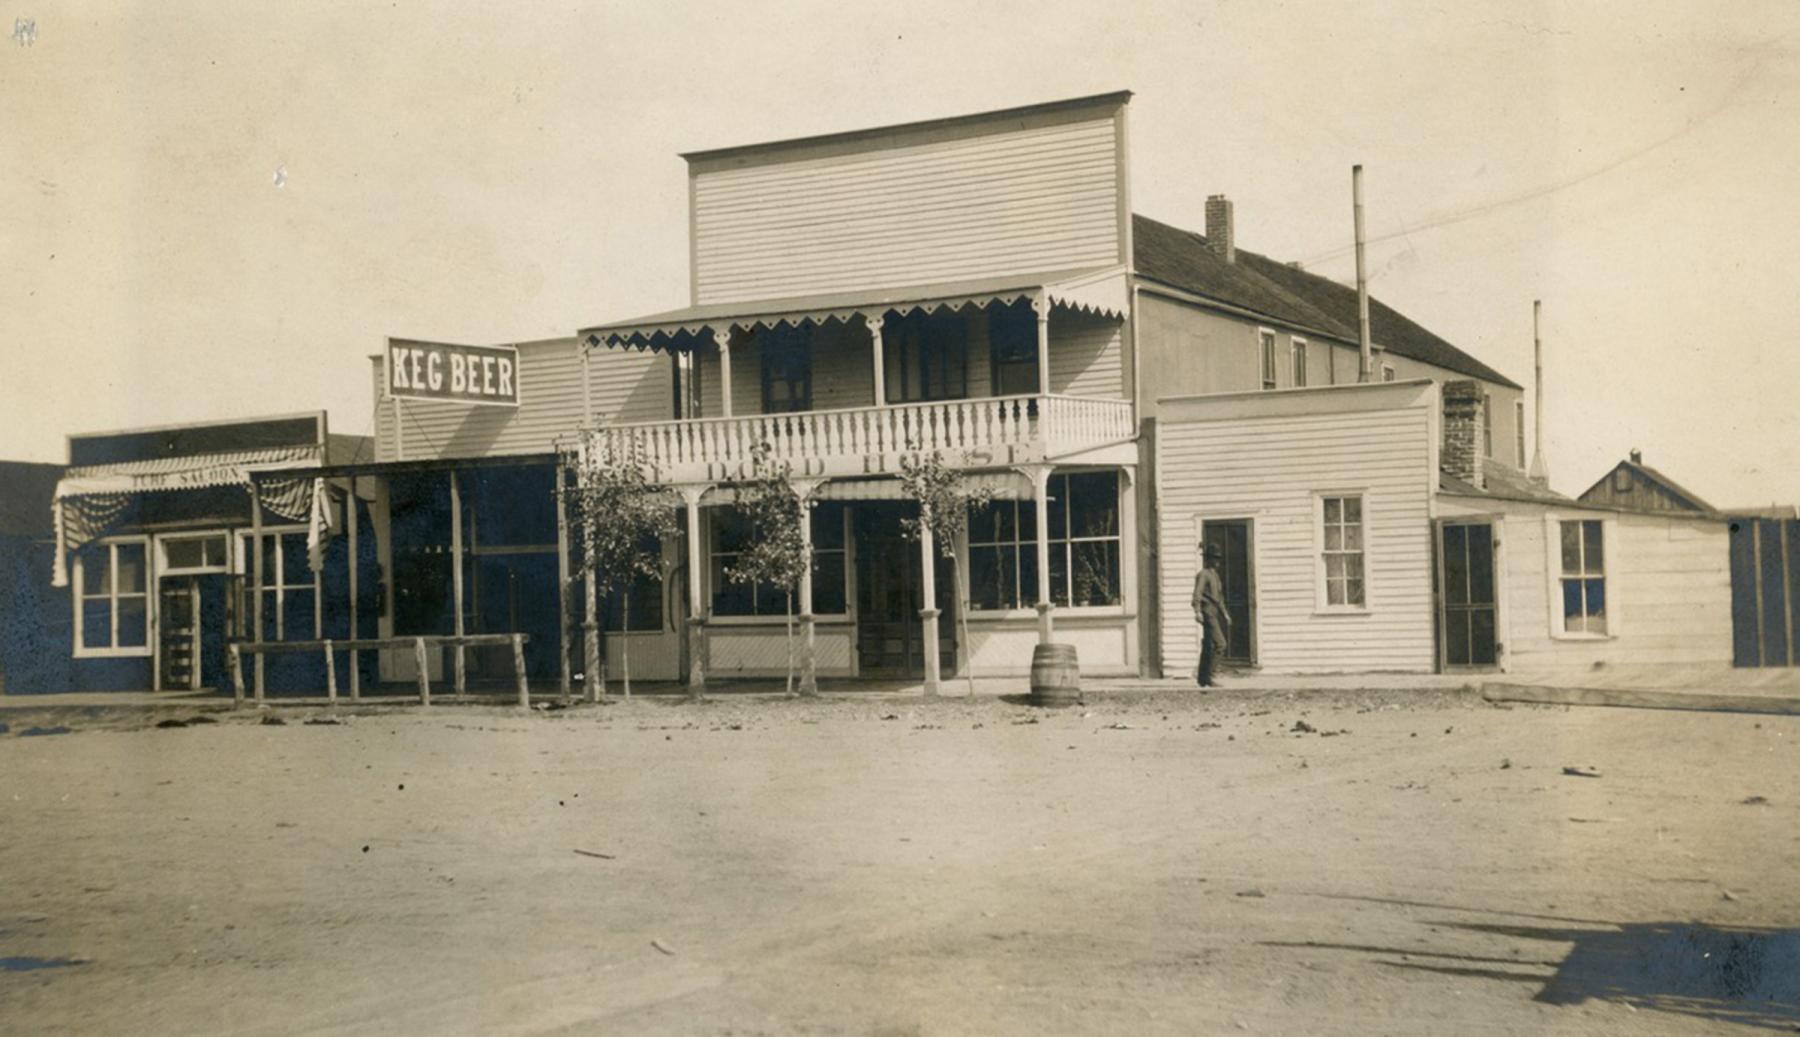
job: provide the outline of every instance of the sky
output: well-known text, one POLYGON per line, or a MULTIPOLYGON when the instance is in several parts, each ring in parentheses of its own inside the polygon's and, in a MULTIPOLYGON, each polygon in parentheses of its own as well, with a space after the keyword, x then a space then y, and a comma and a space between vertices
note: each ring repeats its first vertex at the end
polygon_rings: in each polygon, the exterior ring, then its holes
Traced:
POLYGON ((1364 164, 1372 293, 1530 388, 1533 299, 1544 300, 1546 450, 1553 487, 1576 494, 1631 450, 1719 507, 1800 501, 1800 5, 1792 2, 1477 3, 1152 0, 1081 2, 488 3, 119 3, 10 0, 0 17, 0 455, 0 459, 63 461, 66 433, 327 408, 334 432, 369 433, 374 405, 368 357, 390 336, 476 343, 529 341, 687 303, 686 170, 677 153, 1131 89, 1132 208, 1198 230, 1208 194, 1232 197, 1240 246, 1351 280, 1350 166, 1364 164))

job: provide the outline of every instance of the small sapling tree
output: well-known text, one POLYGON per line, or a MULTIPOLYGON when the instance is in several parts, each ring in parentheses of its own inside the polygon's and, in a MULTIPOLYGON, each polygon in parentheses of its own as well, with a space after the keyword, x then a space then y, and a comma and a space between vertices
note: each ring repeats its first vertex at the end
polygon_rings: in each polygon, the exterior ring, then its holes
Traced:
MULTIPOLYGON (((795 650, 794 607, 796 595, 811 563, 811 552, 800 523, 810 520, 809 510, 799 487, 793 482, 791 464, 773 461, 768 444, 760 444, 752 450, 750 477, 730 484, 736 495, 736 508, 746 527, 747 544, 725 571, 727 579, 734 583, 775 588, 786 596, 787 667, 786 686, 789 695, 794 692, 796 654, 795 650)), ((811 673, 811 660, 807 659, 807 670, 811 673)))
MULTIPOLYGON (((900 458, 901 483, 907 496, 919 504, 919 516, 902 520, 909 539, 918 540, 923 531, 929 530, 940 555, 951 562, 953 596, 957 604, 964 651, 967 656, 969 694, 974 695, 973 647, 969 635, 968 617, 969 603, 963 587, 956 546, 966 535, 971 508, 983 506, 993 499, 992 489, 974 486, 959 470, 946 464, 940 451, 918 451, 900 458)), ((927 602, 926 607, 935 607, 935 603, 927 602)))
MULTIPOLYGON (((671 500, 651 482, 650 468, 633 436, 602 433, 592 437, 584 454, 577 461, 578 481, 568 492, 574 504, 575 522, 584 561, 594 576, 596 596, 602 605, 616 593, 620 596, 622 632, 629 630, 631 589, 638 580, 662 575, 662 538, 675 530, 671 500)), ((630 697, 629 637, 621 637, 621 671, 624 696, 630 697)), ((599 673, 589 675, 589 680, 598 680, 597 693, 605 694, 605 668, 603 662, 599 673)))

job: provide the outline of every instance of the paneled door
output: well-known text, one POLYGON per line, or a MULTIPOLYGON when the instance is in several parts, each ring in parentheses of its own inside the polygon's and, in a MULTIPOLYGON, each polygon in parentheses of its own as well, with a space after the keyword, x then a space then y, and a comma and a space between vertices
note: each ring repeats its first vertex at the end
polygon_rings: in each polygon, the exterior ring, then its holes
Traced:
POLYGON ((1492 522, 1445 522, 1439 526, 1440 658, 1445 669, 1496 667, 1498 661, 1497 604, 1495 569, 1496 538, 1492 522))

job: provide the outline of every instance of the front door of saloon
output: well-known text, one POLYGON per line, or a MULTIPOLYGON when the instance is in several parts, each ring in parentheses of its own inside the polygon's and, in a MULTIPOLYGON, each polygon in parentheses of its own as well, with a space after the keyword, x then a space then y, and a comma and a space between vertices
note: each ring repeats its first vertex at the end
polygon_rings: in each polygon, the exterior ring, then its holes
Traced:
MULTIPOLYGON (((901 519, 916 512, 916 505, 893 502, 872 502, 853 505, 856 559, 857 637, 860 675, 868 677, 914 678, 924 675, 922 625, 919 613, 923 606, 920 544, 905 537, 901 519)), ((945 559, 938 557, 935 571, 939 608, 945 610, 939 619, 940 661, 944 674, 955 673, 955 621, 950 584, 951 572, 945 559)))
POLYGON ((157 683, 158 690, 190 690, 200 687, 200 639, 201 615, 198 579, 192 576, 162 577, 159 584, 158 616, 160 665, 157 683))
POLYGON ((1494 525, 1490 522, 1447 522, 1440 525, 1439 547, 1439 571, 1441 663, 1446 669, 1494 667, 1498 662, 1497 609, 1494 525))
POLYGON ((1226 609, 1231 621, 1230 633, 1223 657, 1228 662, 1246 666, 1256 665, 1256 650, 1254 622, 1255 600, 1253 553, 1253 524, 1250 519, 1209 520, 1203 525, 1202 540, 1206 547, 1218 548, 1223 557, 1220 568, 1226 609))

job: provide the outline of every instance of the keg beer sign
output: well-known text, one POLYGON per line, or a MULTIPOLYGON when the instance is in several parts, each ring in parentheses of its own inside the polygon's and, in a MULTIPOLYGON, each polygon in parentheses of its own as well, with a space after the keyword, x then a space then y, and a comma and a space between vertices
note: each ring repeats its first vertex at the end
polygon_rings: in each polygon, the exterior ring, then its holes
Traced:
POLYGON ((519 403, 518 355, 516 347, 472 346, 390 339, 385 367, 387 394, 393 398, 446 401, 469 404, 517 407, 519 403))

